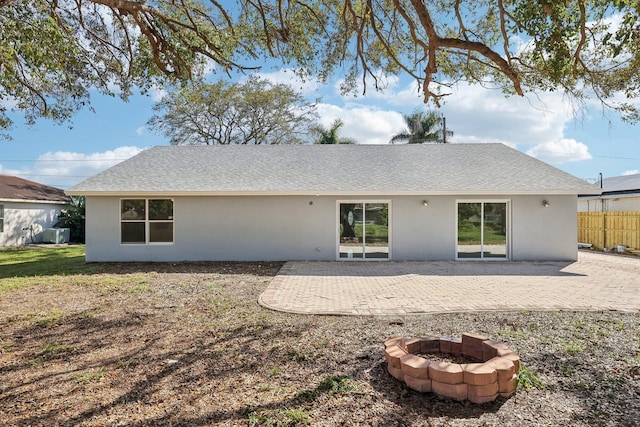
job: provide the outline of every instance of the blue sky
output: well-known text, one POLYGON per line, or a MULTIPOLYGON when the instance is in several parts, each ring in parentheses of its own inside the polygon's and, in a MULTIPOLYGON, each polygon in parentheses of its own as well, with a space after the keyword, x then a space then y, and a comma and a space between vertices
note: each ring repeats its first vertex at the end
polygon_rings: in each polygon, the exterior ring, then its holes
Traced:
MULTIPOLYGON (((640 172, 640 149, 637 135, 638 125, 621 122, 616 112, 605 112, 595 100, 584 110, 574 110, 561 93, 542 93, 520 97, 505 98, 500 90, 485 89, 478 86, 458 85, 441 110, 447 119, 447 128, 454 131, 451 143, 501 142, 553 165, 580 178, 595 179, 600 172, 606 177, 640 172)), ((158 91, 147 96, 137 95, 125 103, 118 98, 93 95, 92 102, 95 112, 84 110, 77 113, 69 124, 56 125, 44 120, 31 127, 25 126, 20 114, 14 116, 16 122, 11 141, 0 140, 0 173, 14 175, 62 188, 67 188, 94 174, 151 146, 168 144, 167 139, 145 127, 152 114, 151 106, 163 93, 158 91)), ((321 98, 318 108, 322 125, 328 126, 336 117, 344 121, 341 136, 353 138, 362 143, 388 143, 390 137, 403 129, 402 114, 426 108, 413 80, 390 78, 386 91, 376 92, 371 84, 364 96, 340 96, 337 79, 324 87, 313 82, 297 82, 292 73, 281 70, 262 75, 274 81, 289 83, 312 101, 321 98)))

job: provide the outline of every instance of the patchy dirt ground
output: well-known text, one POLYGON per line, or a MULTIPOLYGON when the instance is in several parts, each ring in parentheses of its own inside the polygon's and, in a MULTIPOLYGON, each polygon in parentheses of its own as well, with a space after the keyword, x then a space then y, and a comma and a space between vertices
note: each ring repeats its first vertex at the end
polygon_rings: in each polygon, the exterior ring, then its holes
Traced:
POLYGON ((506 312, 428 315, 409 317, 342 317, 293 315, 269 311, 255 302, 281 265, 277 264, 111 264, 92 274, 68 276, 52 284, 44 276, 39 283, 0 294, 0 421, 6 426, 195 426, 300 425, 329 426, 637 426, 640 419, 640 318, 638 313, 598 312, 506 312), (441 400, 432 395, 414 392, 388 375, 383 356, 383 341, 391 336, 458 335, 467 330, 505 341, 518 352, 525 367, 521 385, 514 397, 482 405, 441 400))

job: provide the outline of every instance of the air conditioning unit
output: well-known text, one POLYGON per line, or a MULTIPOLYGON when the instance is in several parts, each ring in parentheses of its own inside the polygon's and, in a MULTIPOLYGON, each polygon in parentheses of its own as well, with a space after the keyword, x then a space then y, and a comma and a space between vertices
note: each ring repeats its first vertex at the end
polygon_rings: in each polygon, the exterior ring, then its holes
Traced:
POLYGON ((52 228, 48 229, 45 229, 43 233, 43 243, 52 243, 56 244, 67 243, 69 242, 70 234, 70 228, 52 228))

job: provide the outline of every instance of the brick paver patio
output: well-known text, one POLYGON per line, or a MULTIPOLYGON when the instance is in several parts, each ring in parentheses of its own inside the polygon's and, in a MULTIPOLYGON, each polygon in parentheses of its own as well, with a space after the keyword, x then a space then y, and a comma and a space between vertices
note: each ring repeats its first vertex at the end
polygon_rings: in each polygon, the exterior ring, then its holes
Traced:
POLYGON ((640 311, 640 258, 581 251, 578 262, 287 262, 258 300, 262 306, 281 311, 308 314, 363 315, 388 315, 429 313, 457 311, 508 310, 607 310, 640 311))

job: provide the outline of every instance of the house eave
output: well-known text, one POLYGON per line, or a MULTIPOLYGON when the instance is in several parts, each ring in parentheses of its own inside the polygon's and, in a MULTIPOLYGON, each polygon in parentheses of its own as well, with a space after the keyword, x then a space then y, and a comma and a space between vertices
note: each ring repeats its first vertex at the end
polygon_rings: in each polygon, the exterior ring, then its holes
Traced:
POLYGON ((583 195, 579 196, 582 200, 607 199, 632 198, 640 197, 640 191, 635 190, 632 191, 604 192, 602 194, 598 195, 591 194, 587 195, 583 195))
POLYGON ((19 203, 42 204, 46 204, 65 205, 69 205, 71 201, 53 201, 45 200, 25 199, 0 198, 0 203, 19 203))
POLYGON ((285 190, 262 191, 154 191, 86 191, 78 190, 66 191, 66 194, 71 196, 126 197, 203 197, 276 196, 331 196, 340 197, 345 196, 378 197, 382 195, 387 196, 499 196, 526 195, 566 195, 577 196, 583 192, 575 190, 554 190, 535 189, 531 190, 513 190, 509 191, 501 190, 497 191, 491 190, 457 190, 453 191, 437 190, 426 190, 388 191, 384 190, 368 191, 332 191, 324 190, 320 191, 308 190, 284 191, 285 190))

